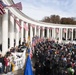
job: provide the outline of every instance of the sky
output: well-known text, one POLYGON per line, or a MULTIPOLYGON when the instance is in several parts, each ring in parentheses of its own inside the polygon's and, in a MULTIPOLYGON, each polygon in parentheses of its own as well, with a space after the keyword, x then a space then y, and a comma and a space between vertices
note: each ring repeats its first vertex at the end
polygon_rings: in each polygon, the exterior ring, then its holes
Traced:
POLYGON ((23 10, 21 11, 29 17, 36 20, 42 20, 45 16, 58 15, 61 17, 76 17, 76 0, 13 0, 15 3, 20 2, 22 3, 23 10))

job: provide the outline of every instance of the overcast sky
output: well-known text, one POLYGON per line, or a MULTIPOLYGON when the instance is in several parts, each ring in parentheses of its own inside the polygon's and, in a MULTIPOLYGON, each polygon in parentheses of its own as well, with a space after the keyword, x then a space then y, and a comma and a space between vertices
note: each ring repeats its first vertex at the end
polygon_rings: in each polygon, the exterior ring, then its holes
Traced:
POLYGON ((15 3, 20 2, 22 3, 23 8, 22 12, 23 12, 28 16, 36 20, 40 20, 44 18, 46 16, 55 15, 53 14, 58 15, 61 17, 76 17, 76 0, 14 0, 15 3))

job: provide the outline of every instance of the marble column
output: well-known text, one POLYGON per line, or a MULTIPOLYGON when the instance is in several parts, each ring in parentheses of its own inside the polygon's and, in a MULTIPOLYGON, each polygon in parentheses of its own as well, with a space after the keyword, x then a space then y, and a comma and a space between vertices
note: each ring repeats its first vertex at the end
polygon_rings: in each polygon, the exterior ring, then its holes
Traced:
POLYGON ((59 28, 59 41, 61 44, 62 40, 62 28, 59 28))
POLYGON ((32 45, 32 43, 33 33, 33 29, 31 25, 30 28, 30 41, 32 45))
POLYGON ((9 25, 8 20, 9 20, 8 15, 8 9, 5 9, 5 13, 6 12, 2 17, 2 55, 4 56, 8 50, 8 23, 9 25))
POLYGON ((49 28, 47 28, 47 38, 49 38, 49 28))
POLYGON ((66 40, 67 42, 68 33, 68 29, 66 27, 66 40))
POLYGON ((72 29, 72 42, 73 40, 73 27, 72 29))
MULTIPOLYGON (((28 33, 29 29, 28 28, 25 32, 26 36, 25 35, 26 39, 26 44, 28 41, 28 33)), ((28 23, 26 23, 27 29, 28 27, 28 23)))
POLYGON ((54 38, 53 35, 53 27, 52 30, 52 40, 54 38))
POLYGON ((51 30, 49 28, 49 38, 51 38, 51 30))
POLYGON ((76 28, 75 30, 75 40, 76 38, 76 28))
MULTIPOLYGON (((16 24, 16 46, 20 45, 19 44, 19 27, 17 23, 16 24)), ((20 21, 18 20, 20 19, 16 18, 17 21, 20 21)))
POLYGON ((14 19, 10 14, 10 48, 13 47, 14 47, 14 35, 15 37, 14 32, 14 26, 15 22, 14 24, 14 19))
POLYGON ((66 39, 65 35, 66 31, 66 28, 65 31, 63 27, 62 32, 63 32, 62 37, 66 39))
POLYGON ((55 38, 55 33, 56 35, 55 30, 55 28, 53 28, 52 31, 52 36, 54 40, 55 38))
POLYGON ((60 42, 61 39, 61 29, 59 27, 59 35, 58 36, 60 42))
POLYGON ((38 34, 40 38, 40 25, 38 28, 38 34))
POLYGON ((36 31, 36 27, 35 25, 34 32, 34 36, 38 35, 36 33, 37 29, 36 31))
POLYGON ((61 42, 62 40, 62 27, 61 29, 61 42))
POLYGON ((21 33, 21 45, 23 41, 24 43, 24 21, 21 21, 21 28, 22 26, 21 33))
POLYGON ((71 35, 70 30, 69 28, 69 30, 69 40, 71 36, 70 33, 71 35))
POLYGON ((44 37, 44 26, 42 29, 42 37, 44 37))

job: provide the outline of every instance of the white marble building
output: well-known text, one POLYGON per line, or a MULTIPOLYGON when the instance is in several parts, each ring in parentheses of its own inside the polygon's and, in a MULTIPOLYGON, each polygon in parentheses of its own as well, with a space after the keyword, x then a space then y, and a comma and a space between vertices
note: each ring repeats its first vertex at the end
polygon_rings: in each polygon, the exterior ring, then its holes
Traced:
MULTIPOLYGON (((5 8, 5 12, 6 12, 4 15, 0 16, 0 43, 2 46, 2 54, 4 55, 8 50, 8 39, 10 39, 9 44, 11 49, 11 47, 14 47, 14 39, 16 42, 15 46, 18 46, 19 44, 19 39, 21 39, 21 44, 23 41, 25 37, 26 39, 26 43, 28 40, 28 36, 30 36, 30 40, 32 43, 32 38, 34 35, 38 35, 39 37, 43 37, 52 38, 58 40, 60 42, 65 41, 63 40, 67 41, 71 40, 69 41, 75 41, 76 37, 76 25, 66 25, 62 24, 64 25, 59 24, 47 23, 36 21, 30 18, 26 15, 17 9, 12 7, 10 8, 5 8), (21 23, 19 23, 21 27, 22 27, 20 31, 19 32, 19 27, 17 23, 16 24, 16 20, 20 22, 21 23), (25 22, 27 27, 28 26, 29 31, 28 29, 28 31, 24 29, 24 24, 25 22), (12 16, 9 14, 12 13, 12 16), (46 34, 45 36, 45 32, 46 30, 46 34), (14 16, 16 17, 13 17, 14 16)), ((2 0, 5 4, 10 5, 14 3, 12 0, 2 0)))

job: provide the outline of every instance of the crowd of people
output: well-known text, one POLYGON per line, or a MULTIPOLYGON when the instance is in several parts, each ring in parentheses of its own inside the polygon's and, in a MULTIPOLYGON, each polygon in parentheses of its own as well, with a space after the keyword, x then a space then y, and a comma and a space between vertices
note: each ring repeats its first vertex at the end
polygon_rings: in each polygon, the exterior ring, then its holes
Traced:
MULTIPOLYGON (((58 41, 54 41, 53 39, 48 39, 40 38, 37 36, 35 36, 34 38, 33 36, 32 45, 31 44, 32 48, 30 49, 33 49, 33 58, 35 58, 33 67, 35 71, 35 74, 33 75, 76 75, 76 44, 68 43, 69 44, 62 43, 58 43, 58 41)), ((28 43, 27 45, 24 41, 21 46, 21 44, 17 47, 13 47, 10 49, 11 50, 7 52, 5 56, 2 56, 2 54, 0 54, 0 74, 5 73, 7 73, 13 71, 15 65, 13 64, 15 64, 14 59, 14 55, 12 55, 16 52, 23 52, 22 48, 27 48, 28 51, 28 43)), ((19 56, 16 57, 20 58, 19 56)))
POLYGON ((0 74, 8 73, 9 72, 13 72, 14 71, 14 67, 16 62, 14 61, 16 57, 17 58, 21 58, 21 57, 17 55, 15 57, 15 52, 21 52, 19 53, 23 52, 22 48, 27 48, 26 42, 25 44, 23 41, 22 45, 20 45, 16 47, 12 47, 5 55, 6 56, 2 56, 1 52, 0 55, 0 74))
POLYGON ((35 75, 76 75, 76 44, 74 44, 70 43, 66 44, 55 42, 54 40, 50 40, 47 39, 43 40, 37 43, 34 47, 34 53, 35 63, 33 67, 34 67, 35 71, 35 75))

